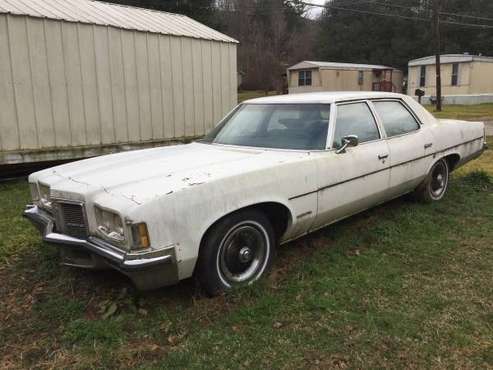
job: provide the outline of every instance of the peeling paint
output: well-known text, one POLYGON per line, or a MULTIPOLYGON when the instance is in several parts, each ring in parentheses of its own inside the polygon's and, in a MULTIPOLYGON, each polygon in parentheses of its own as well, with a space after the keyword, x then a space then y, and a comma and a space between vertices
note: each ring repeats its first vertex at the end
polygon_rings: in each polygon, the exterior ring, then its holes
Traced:
POLYGON ((82 181, 77 180, 71 177, 68 177, 68 179, 76 183, 78 183, 86 186, 90 186, 90 184, 82 181))
POLYGON ((136 200, 134 195, 128 196, 124 194, 122 194, 123 197, 133 202, 138 205, 141 205, 142 203, 136 200))
POLYGON ((127 220, 134 220, 147 223, 152 245, 176 245, 176 260, 180 266, 179 273, 181 279, 190 277, 194 269, 201 240, 205 232, 219 219, 242 208, 261 204, 283 208, 289 215, 288 228, 281 241, 290 240, 413 189, 429 171, 428 164, 446 155, 457 154, 462 158, 467 158, 482 149, 483 124, 477 123, 463 123, 455 121, 442 124, 433 118, 428 118, 422 113, 421 121, 425 122, 418 133, 389 140, 382 140, 348 149, 345 154, 336 154, 333 150, 306 152, 283 150, 237 150, 200 143, 123 153, 72 163, 31 175, 29 182, 40 181, 59 191, 85 201, 90 214, 92 204, 96 203, 114 210, 127 220), (422 138, 433 140, 433 151, 424 152, 423 144, 431 142, 422 138), (378 158, 386 149, 390 153, 385 164, 378 158))

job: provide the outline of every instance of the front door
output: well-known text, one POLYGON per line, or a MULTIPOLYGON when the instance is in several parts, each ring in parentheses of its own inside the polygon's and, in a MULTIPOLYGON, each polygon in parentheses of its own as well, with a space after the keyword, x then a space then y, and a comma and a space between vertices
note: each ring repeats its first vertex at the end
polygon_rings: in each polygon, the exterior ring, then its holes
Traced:
POLYGON ((317 160, 317 165, 319 176, 318 207, 317 217, 313 226, 314 229, 368 208, 384 200, 386 191, 389 187, 390 175, 389 169, 390 155, 386 141, 382 137, 376 120, 366 101, 340 104, 336 105, 335 120, 332 150, 324 153, 317 160), (358 146, 346 148, 345 152, 337 153, 337 149, 342 146, 342 138, 348 135, 357 135, 359 142, 358 146))

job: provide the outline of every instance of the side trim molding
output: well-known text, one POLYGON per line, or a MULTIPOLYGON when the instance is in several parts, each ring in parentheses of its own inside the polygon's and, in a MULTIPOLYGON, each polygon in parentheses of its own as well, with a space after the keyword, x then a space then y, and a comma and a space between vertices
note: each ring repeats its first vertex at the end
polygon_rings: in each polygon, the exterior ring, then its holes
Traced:
POLYGON ((428 154, 406 161, 378 170, 366 173, 362 175, 358 176, 319 188, 316 190, 298 195, 288 198, 291 200, 303 197, 324 190, 355 180, 381 172, 387 170, 404 165, 419 160, 442 153, 447 151, 476 141, 485 138, 482 136, 477 138, 476 138, 457 145, 451 146, 447 148, 428 154))

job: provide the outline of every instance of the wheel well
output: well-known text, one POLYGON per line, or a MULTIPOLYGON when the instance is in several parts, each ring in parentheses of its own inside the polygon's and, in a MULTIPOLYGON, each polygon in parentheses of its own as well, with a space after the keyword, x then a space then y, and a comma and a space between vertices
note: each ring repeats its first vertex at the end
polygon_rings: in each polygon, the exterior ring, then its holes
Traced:
POLYGON ((266 203, 261 203, 247 208, 251 208, 258 209, 264 213, 270 221, 276 233, 276 238, 279 240, 287 229, 291 221, 291 215, 290 211, 286 206, 279 203, 271 202, 266 203))
POLYGON ((234 213, 248 209, 256 209, 264 213, 272 224, 273 227, 276 234, 276 238, 279 240, 287 229, 291 221, 291 214, 289 209, 284 205, 280 203, 272 202, 263 202, 265 203, 260 203, 241 208, 223 216, 208 227, 207 231, 203 235, 201 239, 201 247, 206 236, 213 227, 215 225, 221 220, 229 216, 234 213))
MULTIPOLYGON (((216 224, 225 218, 237 212, 249 209, 256 209, 264 213, 272 224, 273 227, 276 234, 276 239, 279 240, 287 229, 292 220, 291 213, 289 209, 283 204, 275 202, 263 202, 238 209, 223 216, 210 225, 202 236, 199 247, 199 259, 203 249, 202 248, 209 233, 216 224)), ((194 268, 194 275, 196 274, 197 268, 197 263, 194 268)))
POLYGON ((452 154, 445 157, 443 158, 446 160, 449 167, 449 171, 452 172, 458 163, 460 159, 460 158, 459 154, 452 154))

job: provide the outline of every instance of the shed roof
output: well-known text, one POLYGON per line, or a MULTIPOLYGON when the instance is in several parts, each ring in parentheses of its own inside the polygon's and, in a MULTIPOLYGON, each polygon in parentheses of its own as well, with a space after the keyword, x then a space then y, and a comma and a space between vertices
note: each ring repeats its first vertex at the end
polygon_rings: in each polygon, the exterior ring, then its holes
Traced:
MULTIPOLYGON (((450 63, 460 63, 476 61, 493 63, 493 57, 475 55, 463 54, 442 54, 441 57, 441 64, 450 63)), ((409 61, 408 66, 435 65, 435 56, 429 56, 416 59, 409 61)))
POLYGON ((299 63, 292 66, 287 69, 294 70, 310 68, 332 69, 353 70, 378 70, 393 69, 395 68, 387 66, 381 65, 361 64, 347 63, 329 62, 313 61, 303 61, 299 63))
POLYGON ((89 0, 0 0, 0 13, 29 16, 33 17, 101 25, 133 30, 202 39, 233 43, 237 43, 236 40, 206 26, 186 16, 182 15, 147 9, 89 0))

